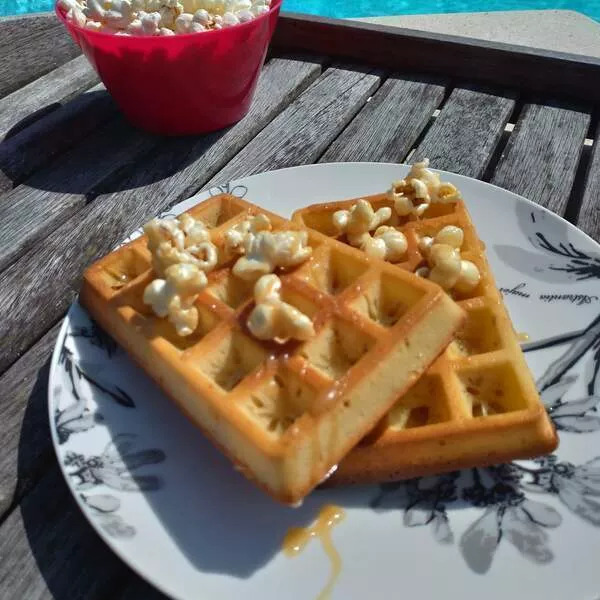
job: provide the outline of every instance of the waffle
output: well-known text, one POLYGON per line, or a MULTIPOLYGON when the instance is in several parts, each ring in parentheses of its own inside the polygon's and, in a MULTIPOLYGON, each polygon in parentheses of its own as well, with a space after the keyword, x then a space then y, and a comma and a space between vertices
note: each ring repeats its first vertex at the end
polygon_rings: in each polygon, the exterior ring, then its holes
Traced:
POLYGON ((464 311, 435 285, 383 262, 369 260, 363 253, 315 232, 308 231, 312 257, 293 271, 281 274, 283 300, 311 317, 316 335, 305 342, 261 342, 252 336, 245 325, 253 305, 252 286, 232 274, 233 258, 225 251, 224 232, 251 215, 267 214, 275 230, 303 228, 232 196, 224 195, 208 199, 188 212, 206 224, 219 253, 218 265, 208 275, 208 284, 196 301, 201 323, 191 336, 179 337, 168 320, 155 317, 142 298, 145 287, 154 277, 145 235, 115 251, 86 269, 80 299, 89 312, 128 352, 195 424, 222 449, 242 472, 278 500, 288 504, 299 503, 390 409, 398 395, 413 384, 446 346, 464 319, 464 311), (367 292, 381 299, 382 314, 370 315, 362 302, 367 292))
MULTIPOLYGON (((468 316, 447 348, 415 385, 398 399, 391 410, 340 464, 330 483, 369 482, 395 480, 477 466, 485 466, 519 458, 529 458, 550 452, 557 446, 557 437, 540 399, 486 258, 484 249, 462 200, 451 204, 432 204, 418 221, 399 217, 393 212, 389 224, 405 234, 408 244, 405 261, 395 264, 394 269, 413 272, 425 263, 417 245, 420 236, 434 236, 445 225, 459 226, 465 234, 461 257, 475 263, 481 274, 480 284, 469 294, 450 293, 468 316)), ((292 220, 341 241, 346 238, 337 235, 332 223, 334 211, 351 208, 356 199, 311 206, 296 212, 292 220)), ((382 310, 375 297, 363 296, 364 310, 376 316, 382 310)), ((394 205, 384 194, 365 198, 376 208, 394 205)))

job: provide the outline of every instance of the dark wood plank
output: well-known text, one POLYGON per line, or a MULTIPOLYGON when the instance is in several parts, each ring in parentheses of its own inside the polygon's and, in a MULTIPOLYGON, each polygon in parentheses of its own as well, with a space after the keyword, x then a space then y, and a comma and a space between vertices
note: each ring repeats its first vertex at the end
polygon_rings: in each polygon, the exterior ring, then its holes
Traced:
POLYGON ((540 204, 559 214, 564 214, 591 118, 587 111, 572 110, 558 106, 548 106, 536 104, 526 104, 490 181, 494 184, 524 196, 531 200, 540 204))
POLYGON ((22 182, 35 171, 40 169, 51 160, 85 138, 92 132, 116 114, 117 109, 111 97, 105 90, 103 85, 99 84, 68 102, 23 130, 0 143, 0 193, 6 192, 22 182))
POLYGON ((50 27, 34 27, 30 32, 29 28, 29 22, 40 23, 39 16, 23 16, 3 21, 3 30, 10 29, 12 41, 18 34, 18 27, 21 26, 21 37, 18 43, 7 43, 3 37, 0 49, 0 98, 22 87, 31 81, 44 75, 80 54, 80 49, 71 39, 67 31, 57 19, 53 16, 54 22, 50 27))
POLYGON ((209 185, 215 185, 258 172, 314 162, 360 109, 381 82, 381 73, 361 70, 353 70, 342 68, 329 68, 314 84, 258 135, 214 177, 210 180, 209 185))
POLYGON ((246 118, 229 129, 199 138, 177 139, 162 145, 152 156, 151 170, 146 164, 119 183, 120 190, 99 197, 80 211, 76 219, 72 219, 57 229, 35 248, 22 257, 0 274, 0 339, 4 339, 0 351, 0 373, 4 370, 40 337, 62 314, 77 293, 83 269, 94 260, 107 253, 121 239, 152 216, 197 190, 304 89, 320 73, 320 65, 299 60, 276 59, 269 62, 263 71, 252 107, 246 118))
POLYGON ((53 459, 53 452, 48 423, 47 393, 50 358, 60 326, 58 323, 0 378, 0 520, 9 507, 18 504, 24 494, 30 490, 53 459))
POLYGON ((74 59, 7 96, 0 101, 0 139, 17 131, 27 123, 31 121, 32 115, 45 111, 54 104, 64 102, 98 82, 98 78, 85 57, 81 56, 74 59))
POLYGON ((28 39, 55 27, 58 23, 54 13, 37 13, 37 14, 0 17, 0 54, 12 49, 19 48, 22 44, 26 44, 28 39))
POLYGON ((136 130, 120 116, 88 139, 0 198, 0 269, 4 268, 40 239, 66 220, 87 203, 94 192, 103 182, 114 181, 117 176, 135 163, 140 157, 158 144, 161 138, 136 130))
POLYGON ((597 241, 600 242, 600 122, 596 128, 593 147, 585 183, 581 206, 576 222, 577 226, 588 234, 597 241))
POLYGON ((590 84, 600 80, 600 59, 448 35, 417 31, 387 26, 287 13, 280 17, 272 43, 273 51, 315 52, 345 60, 354 60, 399 71, 425 72, 441 76, 451 76, 486 84, 509 87, 578 99, 582 101, 600 101, 600 86, 590 84))
POLYGON ((0 586, 3 598, 20 599, 74 599, 79 598, 89 600, 112 598, 129 573, 121 562, 100 539, 83 516, 70 493, 56 463, 32 491, 8 517, 0 527, 0 586))
POLYGON ((445 85, 416 78, 400 77, 389 77, 348 126, 334 141, 318 162, 366 161, 402 162, 429 121, 433 113, 444 99, 445 85))
POLYGON ((461 87, 453 90, 439 115, 418 146, 411 160, 412 163, 428 156, 433 167, 477 178, 483 175, 515 106, 515 96, 508 93, 498 95, 479 88, 461 87))

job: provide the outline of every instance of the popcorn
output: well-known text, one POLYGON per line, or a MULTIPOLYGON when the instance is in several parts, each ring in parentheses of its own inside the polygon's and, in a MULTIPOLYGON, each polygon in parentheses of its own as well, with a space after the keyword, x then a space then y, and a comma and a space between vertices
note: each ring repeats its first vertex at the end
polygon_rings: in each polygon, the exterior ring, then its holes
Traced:
POLYGON ((442 228, 434 238, 427 236, 420 237, 418 248, 428 261, 428 266, 421 267, 414 272, 419 276, 424 277, 436 283, 446 290, 454 289, 460 293, 468 293, 478 285, 481 278, 480 273, 476 265, 470 261, 462 259, 460 252, 464 239, 464 232, 458 227, 449 225, 442 228))
POLYGON ((383 207, 374 212, 371 204, 362 198, 349 210, 344 210, 336 211, 333 215, 333 224, 339 233, 345 233, 350 244, 355 246, 359 246, 362 239, 362 235, 376 229, 380 225, 384 222, 390 219, 392 213, 390 207, 383 207))
POLYGON ((250 314, 247 323, 250 332, 257 338, 263 340, 274 340, 280 343, 284 343, 290 339, 307 340, 315 335, 314 327, 310 318, 291 305, 281 300, 281 280, 275 274, 267 274, 259 278, 254 287, 254 297, 256 305, 250 314))
POLYGON ((235 13, 229 12, 225 12, 223 15, 223 22, 222 20, 223 27, 230 27, 236 25, 238 25, 240 22, 238 18, 235 13))
POLYGON ((194 21, 194 18, 191 14, 185 13, 178 16, 175 22, 175 33, 197 33, 205 30, 205 27, 200 23, 194 21))
POLYGON ((312 252, 312 248, 306 245, 308 237, 307 231, 282 231, 273 233, 269 231, 261 231, 254 235, 245 236, 244 245, 244 255, 238 259, 232 270, 234 274, 242 279, 249 281, 256 279, 261 276, 272 272, 278 267, 289 268, 300 264, 308 259, 312 252))
POLYGON ((156 279, 146 286, 143 297, 144 303, 150 305, 157 316, 166 317, 175 327, 178 335, 185 336, 191 335, 198 325, 199 315, 194 303, 198 295, 207 286, 207 279, 205 273, 194 264, 182 263, 169 266, 165 271, 165 279, 156 279))
POLYGON ((420 217, 433 203, 452 203, 461 198, 460 193, 455 186, 450 183, 441 182, 439 175, 429 169, 429 160, 425 159, 414 164, 405 179, 393 183, 391 188, 388 192, 388 197, 393 201, 396 213, 400 216, 420 217))
POLYGON ((225 234, 225 247, 228 252, 239 253, 245 253, 245 245, 250 245, 249 239, 261 231, 270 231, 272 227, 269 218, 265 215, 260 214, 245 220, 229 229, 225 234))
POLYGON ((153 256, 153 267, 158 275, 163 275, 168 267, 175 264, 184 263, 192 264, 202 271, 208 271, 214 268, 218 259, 217 247, 210 241, 210 235, 203 223, 184 213, 178 219, 154 219, 145 225, 144 230, 148 238, 148 247, 153 256))
POLYGON ((371 205, 365 199, 361 199, 349 210, 336 211, 333 215, 333 225, 339 233, 345 233, 347 239, 350 244, 363 250, 369 256, 393 262, 398 262, 407 250, 407 242, 405 236, 400 232, 389 226, 380 226, 380 224, 390 219, 392 214, 391 207, 382 207, 375 211, 371 205), (376 230, 373 238, 368 232, 376 230))
POLYGON ((167 36, 175 34, 201 33, 208 30, 229 27, 248 22, 270 10, 270 0, 59 0, 58 6, 63 10, 67 19, 81 27, 91 30, 124 35, 154 36, 158 35, 167 36))
POLYGON ((369 256, 387 261, 393 263, 401 261, 408 248, 407 240, 404 234, 390 226, 380 226, 376 231, 372 238, 368 233, 364 234, 360 247, 369 256))

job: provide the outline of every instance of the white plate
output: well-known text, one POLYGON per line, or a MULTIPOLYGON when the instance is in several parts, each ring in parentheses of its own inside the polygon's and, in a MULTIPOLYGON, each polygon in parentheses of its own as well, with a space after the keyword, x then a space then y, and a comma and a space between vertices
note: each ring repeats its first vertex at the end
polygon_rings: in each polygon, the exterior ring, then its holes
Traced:
MULTIPOLYGON (((129 565, 164 592, 178 599, 208 600, 249 598, 315 600, 326 583, 331 565, 316 539, 298 557, 288 558, 279 549, 288 527, 309 524, 326 502, 344 506, 347 518, 333 529, 333 539, 344 564, 331 598, 404 597, 440 598, 457 593, 464 599, 504 600, 508 598, 590 600, 600 593, 598 554, 600 540, 600 374, 600 248, 591 239, 555 215, 511 193, 475 180, 447 173, 443 176, 460 187, 487 251, 516 328, 530 336, 530 346, 547 341, 546 346, 528 351, 526 356, 560 432, 561 444, 555 455, 530 462, 411 481, 404 484, 315 491, 298 510, 279 506, 247 482, 199 433, 110 339, 95 328, 82 308, 73 304, 59 336, 50 371, 49 408, 54 445, 66 480, 87 518, 110 547, 129 565)), ((252 176, 210 192, 229 191, 285 216, 307 204, 381 192, 408 171, 406 166, 359 163, 306 166, 252 176)), ((178 205, 172 212, 179 212, 207 197, 210 191, 178 205)))

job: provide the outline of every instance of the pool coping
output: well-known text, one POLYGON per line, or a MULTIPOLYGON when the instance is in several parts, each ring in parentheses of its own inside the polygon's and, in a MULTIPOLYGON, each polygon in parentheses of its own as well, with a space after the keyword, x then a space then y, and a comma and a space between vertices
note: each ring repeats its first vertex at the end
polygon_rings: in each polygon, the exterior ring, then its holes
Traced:
POLYGON ((278 51, 318 53, 335 58, 351 59, 393 69, 473 81, 477 83, 514 88, 551 97, 575 100, 587 103, 600 102, 600 89, 589 85, 589 81, 600 80, 600 58, 596 57, 434 32, 426 32, 399 27, 293 13, 282 13, 271 45, 278 51))
POLYGON ((527 47, 557 51, 587 56, 600 57, 600 23, 578 11, 554 9, 538 10, 488 11, 410 15, 394 15, 374 17, 355 17, 353 21, 399 27, 431 33, 435 32, 483 40, 494 41, 527 47))

